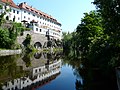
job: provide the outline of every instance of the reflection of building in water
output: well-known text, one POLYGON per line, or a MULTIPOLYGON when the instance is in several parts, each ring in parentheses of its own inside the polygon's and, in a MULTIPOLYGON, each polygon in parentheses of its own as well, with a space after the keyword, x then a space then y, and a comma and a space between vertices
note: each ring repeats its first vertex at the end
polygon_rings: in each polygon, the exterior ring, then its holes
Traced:
POLYGON ((22 77, 18 79, 15 79, 5 83, 2 88, 4 90, 19 90, 27 88, 27 90, 31 89, 32 87, 32 89, 39 86, 43 85, 55 78, 56 78, 56 76, 60 74, 61 62, 61 60, 57 60, 53 62, 48 64, 48 63, 42 66, 30 69, 31 75, 26 77, 22 77))

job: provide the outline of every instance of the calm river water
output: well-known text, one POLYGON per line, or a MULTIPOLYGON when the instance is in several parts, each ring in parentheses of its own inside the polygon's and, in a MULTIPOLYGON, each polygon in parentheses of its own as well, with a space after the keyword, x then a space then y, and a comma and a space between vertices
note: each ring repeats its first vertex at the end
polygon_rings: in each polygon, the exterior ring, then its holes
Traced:
POLYGON ((7 56, 1 56, 0 59, 0 90, 118 90, 117 81, 115 76, 113 72, 111 76, 110 73, 108 76, 106 75, 101 74, 101 71, 97 70, 85 69, 83 63, 82 65, 81 61, 73 60, 75 61, 68 60, 67 58, 63 58, 62 53, 58 52, 59 53, 37 53, 33 54, 33 53, 21 55, 7 56))

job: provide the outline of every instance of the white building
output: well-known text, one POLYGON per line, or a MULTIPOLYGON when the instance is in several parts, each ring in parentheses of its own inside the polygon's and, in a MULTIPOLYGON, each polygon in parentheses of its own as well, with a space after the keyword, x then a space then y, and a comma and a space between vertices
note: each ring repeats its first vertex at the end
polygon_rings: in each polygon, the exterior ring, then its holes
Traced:
POLYGON ((15 4, 12 0, 8 0, 7 4, 6 1, 7 0, 1 0, 0 3, 1 6, 2 4, 2 8, 0 10, 0 14, 6 11, 5 8, 8 9, 10 9, 10 12, 6 13, 5 18, 8 16, 9 18, 9 20, 13 21, 15 19, 16 22, 21 22, 21 12, 20 8, 16 5, 15 4), (10 3, 9 4, 9 2, 10 2, 10 3))
POLYGON ((0 10, 2 11, 3 13, 6 7, 7 6, 9 5, 11 9, 12 10, 5 15, 9 17, 9 21, 10 20, 17 22, 23 22, 21 23, 25 22, 29 25, 29 29, 30 27, 34 32, 35 33, 39 33, 44 35, 48 35, 49 33, 50 38, 53 39, 61 39, 61 31, 62 33, 61 25, 56 19, 49 15, 43 12, 32 7, 26 4, 28 3, 24 2, 19 4, 20 5, 15 5, 15 3, 11 0, 1 0, 0 3, 1 4, 3 5, 3 9, 0 10), (8 3, 10 4, 7 4, 8 3))

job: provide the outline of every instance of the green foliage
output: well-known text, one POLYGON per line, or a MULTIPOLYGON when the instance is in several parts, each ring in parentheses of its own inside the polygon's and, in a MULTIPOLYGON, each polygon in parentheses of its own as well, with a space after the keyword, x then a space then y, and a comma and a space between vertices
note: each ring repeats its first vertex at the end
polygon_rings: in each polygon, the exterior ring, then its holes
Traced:
POLYGON ((102 34, 103 34, 103 29, 101 23, 102 20, 98 12, 92 11, 89 13, 84 13, 85 16, 84 17, 81 21, 81 24, 78 25, 77 29, 76 33, 77 32, 79 38, 78 42, 79 40, 79 47, 82 53, 86 55, 87 54, 90 52, 90 49, 95 42, 99 39, 100 39, 102 34))
POLYGON ((72 35, 69 33, 63 32, 63 37, 62 35, 63 39, 62 42, 63 40, 63 52, 67 53, 66 54, 70 52, 71 48, 70 50, 71 46, 71 41, 72 35))
POLYGON ((111 64, 113 66, 118 66, 120 63, 119 61, 120 57, 120 38, 119 40, 120 36, 119 37, 120 33, 120 19, 119 21, 120 15, 120 5, 119 0, 109 0, 103 1, 105 0, 94 0, 94 4, 96 5, 98 10, 101 14, 102 19, 103 17, 103 23, 102 21, 104 29, 104 34, 108 36, 106 37, 110 37, 106 39, 103 44, 104 44, 105 48, 101 50, 103 50, 105 52, 109 52, 106 56, 106 57, 110 57, 108 58, 109 60, 108 59, 109 64, 111 64))
POLYGON ((107 1, 101 0, 94 0, 94 4, 96 5, 97 9, 97 11, 92 11, 89 13, 84 13, 85 16, 82 18, 81 22, 77 27, 76 32, 71 33, 70 35, 65 33, 63 33, 64 49, 65 51, 69 51, 69 56, 73 57, 77 54, 79 53, 80 54, 76 56, 81 56, 81 59, 85 61, 82 62, 88 63, 93 67, 105 69, 104 68, 119 66, 120 64, 119 60, 120 58, 120 20, 119 21, 120 15, 120 4, 118 0, 105 0, 107 1))
POLYGON ((9 37, 9 31, 6 29, 1 29, 0 27, 0 40, 1 44, 0 42, 0 48, 8 48, 6 49, 11 48, 11 41, 12 41, 9 37))
POLYGON ((16 37, 17 37, 14 31, 13 30, 15 29, 9 29, 11 30, 0 28, 0 43, 1 41, 0 48, 13 49, 15 49, 15 45, 16 37))
POLYGON ((1 14, 0 17, 0 27, 5 21, 4 16, 6 13, 5 12, 1 14))
MULTIPOLYGON (((0 14, 0 27, 5 21, 4 17, 6 14, 7 13, 12 9, 5 8, 9 5, 7 4, 6 3, 4 12, 0 14)), ((4 6, 0 5, 0 9, 3 9, 3 7, 4 6)), ((8 19, 8 18, 7 17, 7 19, 8 19)))
MULTIPOLYGON (((82 62, 89 63, 92 67, 103 68, 107 68, 107 66, 117 66, 119 63, 119 55, 120 46, 118 36, 115 34, 117 33, 110 35, 109 31, 107 34, 106 29, 106 28, 108 29, 109 28, 105 27, 103 17, 102 19, 101 14, 100 12, 92 11, 89 13, 84 13, 84 18, 82 18, 81 22, 77 27, 76 32, 71 33, 71 38, 68 33, 68 35, 64 34, 63 40, 66 47, 67 48, 64 48, 65 51, 69 51, 69 54, 66 54, 72 58, 79 58, 79 55, 81 59, 85 61, 82 62), (117 39, 114 38, 118 37, 117 38, 117 39)), ((119 31, 118 32, 119 34, 119 31)))
POLYGON ((0 5, 0 9, 3 9, 2 5, 0 5))

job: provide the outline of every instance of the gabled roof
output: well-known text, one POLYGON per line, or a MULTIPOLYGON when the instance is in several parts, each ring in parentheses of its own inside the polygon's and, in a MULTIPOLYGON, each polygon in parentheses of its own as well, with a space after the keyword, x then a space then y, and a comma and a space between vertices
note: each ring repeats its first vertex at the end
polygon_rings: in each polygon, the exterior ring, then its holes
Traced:
POLYGON ((0 0, 1 2, 9 4, 10 6, 16 8, 20 8, 11 0, 0 0))
POLYGON ((36 9, 37 8, 32 8, 34 7, 30 6, 26 4, 28 3, 24 2, 19 4, 19 8, 24 9, 30 12, 32 12, 41 16, 45 18, 49 19, 54 22, 55 22, 60 25, 62 24, 60 23, 54 18, 52 16, 45 13, 41 11, 36 9))

